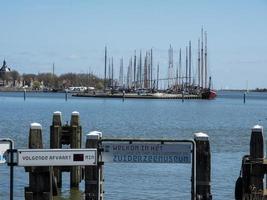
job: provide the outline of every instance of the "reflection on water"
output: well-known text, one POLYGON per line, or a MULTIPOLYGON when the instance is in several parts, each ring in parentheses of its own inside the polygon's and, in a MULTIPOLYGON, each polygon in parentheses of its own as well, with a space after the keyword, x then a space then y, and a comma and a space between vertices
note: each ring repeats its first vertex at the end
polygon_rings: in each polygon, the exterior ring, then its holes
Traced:
POLYGON ((59 196, 54 197, 54 200, 73 200, 84 199, 84 192, 80 190, 76 189, 72 189, 70 190, 69 190, 65 192, 61 192, 59 195, 59 196))

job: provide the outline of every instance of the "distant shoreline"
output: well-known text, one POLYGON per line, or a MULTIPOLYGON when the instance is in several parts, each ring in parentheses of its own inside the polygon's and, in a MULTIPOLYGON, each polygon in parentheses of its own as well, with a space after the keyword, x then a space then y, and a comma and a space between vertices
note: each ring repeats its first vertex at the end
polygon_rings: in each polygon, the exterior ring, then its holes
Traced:
MULTIPOLYGON (((4 88, 0 87, 0 92, 24 92, 25 89, 27 91, 25 92, 38 93, 65 93, 65 91, 49 91, 35 90, 19 88, 4 88)), ((221 92, 248 92, 246 91, 253 92, 267 92, 267 88, 258 89, 257 87, 257 89, 253 89, 249 90, 245 89, 219 89, 216 91, 221 92)))
POLYGON ((234 92, 267 92, 267 89, 266 88, 260 89, 256 88, 258 89, 249 89, 251 90, 243 89, 221 89, 216 91, 222 91, 222 92, 226 91, 227 93, 227 91, 234 92))
MULTIPOLYGON (((11 92, 9 93, 15 92, 13 93, 18 92, 24 92, 25 89, 17 88, 0 88, 0 92, 11 92)), ((35 93, 65 93, 65 91, 56 91, 58 92, 50 91, 34 90, 32 90, 26 89, 26 92, 35 93)))

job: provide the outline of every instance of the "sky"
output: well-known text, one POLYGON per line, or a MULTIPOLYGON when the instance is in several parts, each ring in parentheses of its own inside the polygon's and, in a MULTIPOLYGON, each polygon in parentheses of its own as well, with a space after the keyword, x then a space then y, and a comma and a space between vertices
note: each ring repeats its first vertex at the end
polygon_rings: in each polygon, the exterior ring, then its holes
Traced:
POLYGON ((192 41, 193 61, 193 67, 197 67, 197 44, 202 25, 208 35, 208 71, 212 78, 215 89, 267 88, 267 0, 226 0, 222 1, 216 0, 127 0, 39 0, 0 0, 0 61, 5 59, 10 67, 22 73, 33 73, 52 72, 52 64, 55 63, 55 73, 60 74, 69 72, 80 73, 92 72, 99 76, 104 77, 104 49, 106 44, 108 49, 108 56, 114 58, 115 76, 119 75, 119 61, 122 56, 126 67, 135 50, 144 52, 152 47, 154 55, 153 64, 159 63, 162 78, 167 78, 168 60, 168 49, 171 43, 174 49, 174 64, 178 63, 178 52, 181 47, 183 51, 183 66, 186 46, 190 40, 192 41))

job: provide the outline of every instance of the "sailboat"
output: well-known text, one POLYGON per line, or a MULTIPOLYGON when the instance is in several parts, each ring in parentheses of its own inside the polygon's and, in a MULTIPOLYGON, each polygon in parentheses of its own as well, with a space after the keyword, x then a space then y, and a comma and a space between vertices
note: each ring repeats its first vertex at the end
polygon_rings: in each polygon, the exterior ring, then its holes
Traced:
POLYGON ((212 100, 210 99, 215 99, 217 95, 216 91, 211 88, 211 77, 209 77, 209 86, 208 88, 204 88, 201 93, 202 99, 207 99, 212 100))
MULTIPOLYGON (((200 50, 199 53, 199 67, 200 65, 200 60, 201 62, 201 75, 198 75, 201 77, 201 81, 202 89, 199 91, 201 91, 201 95, 202 99, 210 99, 208 100, 214 99, 217 95, 216 91, 211 88, 211 76, 209 76, 208 88, 207 85, 207 79, 208 75, 207 74, 208 70, 207 61, 207 54, 208 56, 207 49, 207 33, 205 30, 205 51, 203 48, 203 29, 202 27, 201 34, 201 59, 200 56, 200 50), (203 54, 204 52, 204 56, 203 54)), ((200 45, 199 43, 199 47, 200 49, 200 45)))

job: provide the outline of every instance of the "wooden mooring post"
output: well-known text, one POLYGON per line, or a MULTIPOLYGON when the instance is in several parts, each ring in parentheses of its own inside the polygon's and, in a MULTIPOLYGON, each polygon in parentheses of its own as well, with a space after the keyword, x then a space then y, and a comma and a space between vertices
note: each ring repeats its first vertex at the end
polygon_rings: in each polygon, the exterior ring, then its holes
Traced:
MULTIPOLYGON (((81 148, 82 142, 82 128, 80 125, 80 117, 79 112, 75 111, 71 113, 71 120, 70 125, 71 129, 70 136, 70 148, 81 148)), ((70 184, 71 188, 76 187, 74 188, 78 188, 80 183, 82 179, 82 170, 81 166, 72 166, 70 170, 70 184)))
MULTIPOLYGON (((57 111, 53 114, 52 126, 51 124, 50 129, 50 148, 53 148, 58 149, 62 148, 62 145, 69 145, 71 149, 72 148, 76 149, 81 148, 82 142, 82 128, 80 124, 80 117, 79 112, 76 111, 72 112, 71 116, 70 125, 68 124, 62 125, 62 117, 61 112, 57 111)), ((67 167, 62 166, 58 167, 54 167, 54 174, 56 178, 57 182, 57 188, 61 188, 62 186, 62 172, 70 172, 70 187, 73 188, 78 188, 81 181, 83 179, 82 174, 82 168, 81 166, 77 166, 67 167)))
POLYGON ((196 145, 196 199, 199 200, 210 200, 212 199, 211 188, 211 157, 210 148, 209 137, 207 134, 203 133, 196 133, 194 134, 194 138, 196 145))
MULTIPOLYGON (((61 142, 62 132, 62 115, 60 111, 57 111, 53 113, 53 117, 52 124, 50 127, 50 147, 51 149, 55 149, 62 148, 61 142)), ((56 182, 57 185, 56 190, 57 190, 62 187, 62 177, 61 168, 59 167, 53 167, 54 175, 56 182)), ((57 191, 54 192, 57 193, 57 191)))
POLYGON ((96 166, 86 166, 85 169, 85 200, 103 200, 103 192, 104 194, 103 187, 103 179, 104 181, 103 172, 103 162, 101 162, 102 158, 101 157, 101 149, 99 149, 99 144, 100 140, 102 137, 102 133, 97 131, 92 131, 87 135, 86 142, 86 148, 98 148, 99 153, 98 154, 98 160, 97 158, 98 165, 96 166))
MULTIPOLYGON (((25 200, 52 200, 52 171, 51 167, 25 167, 25 171, 30 173, 29 174, 29 186, 25 188, 25 200)), ((41 149, 43 148, 42 135, 42 127, 40 124, 36 123, 32 123, 30 128, 29 135, 29 139, 28 148, 31 149, 41 149)))
POLYGON ((265 157, 265 147, 264 149, 265 143, 263 133, 263 127, 256 124, 252 129, 250 141, 250 154, 243 157, 242 162, 240 177, 236 180, 235 195, 235 200, 266 200, 267 198, 266 187, 264 183, 264 175, 267 174, 267 161, 265 157))

